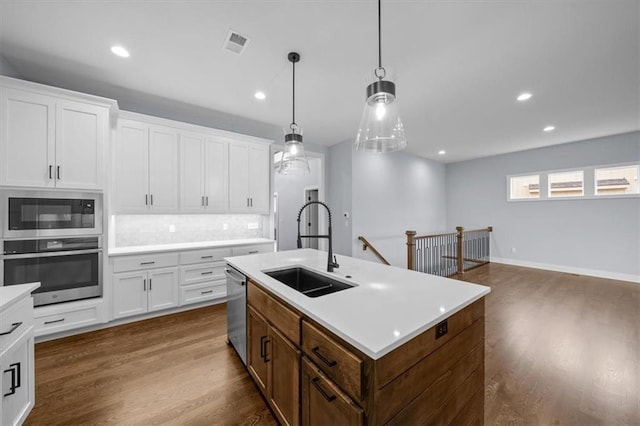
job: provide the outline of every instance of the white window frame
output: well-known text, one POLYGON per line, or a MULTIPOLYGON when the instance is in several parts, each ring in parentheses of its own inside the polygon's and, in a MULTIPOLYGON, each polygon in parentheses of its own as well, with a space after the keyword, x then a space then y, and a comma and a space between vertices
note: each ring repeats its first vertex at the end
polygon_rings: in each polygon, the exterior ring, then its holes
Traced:
POLYGON ((640 161, 634 161, 632 162, 594 165, 581 167, 541 171, 533 171, 514 174, 510 174, 506 176, 506 194, 507 202, 530 202, 553 201, 586 200, 595 200, 625 198, 640 198, 640 193, 626 194, 618 194, 596 195, 596 182, 595 169, 636 166, 640 167, 640 161), (583 196, 549 197, 549 187, 548 178, 549 174, 568 172, 574 172, 578 171, 583 171, 583 196), (539 185, 540 189, 539 198, 531 198, 511 199, 511 179, 519 177, 530 176, 533 175, 539 175, 539 185), (548 188, 544 192, 542 188, 548 188))

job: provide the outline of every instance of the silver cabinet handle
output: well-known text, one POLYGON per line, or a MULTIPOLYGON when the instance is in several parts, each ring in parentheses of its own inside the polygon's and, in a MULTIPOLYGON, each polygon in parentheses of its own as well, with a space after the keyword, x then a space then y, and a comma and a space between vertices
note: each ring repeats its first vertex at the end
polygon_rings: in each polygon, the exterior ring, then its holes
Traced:
POLYGON ((150 194, 150 204, 153 205, 153 194, 150 194))
POLYGON ((213 274, 213 271, 209 271, 205 272, 202 272, 201 275, 209 275, 213 274))
POLYGON ((254 206, 253 205, 253 200, 254 199, 250 198, 250 207, 254 206))
POLYGON ((64 322, 65 320, 65 318, 60 318, 62 319, 47 321, 45 321, 44 324, 47 325, 55 323, 64 322))
POLYGON ((213 293, 213 290, 206 290, 208 291, 203 291, 202 290, 201 295, 213 293))
POLYGON ((211 255, 207 255, 209 256, 201 256, 201 259, 206 259, 213 258, 213 256, 211 255))
POLYGON ((140 263, 141 267, 143 265, 150 265, 155 264, 155 261, 151 261, 147 262, 142 262, 140 263))
POLYGON ((57 179, 60 180, 60 167, 58 164, 57 169, 57 179))
POLYGON ((252 250, 254 251, 249 251, 248 254, 256 254, 260 252, 257 250, 252 250))
POLYGON ((23 322, 18 322, 12 324, 10 329, 8 331, 0 333, 0 336, 12 334, 11 333, 14 331, 23 324, 21 323, 23 322))
POLYGON ((151 292, 152 288, 152 280, 150 277, 149 282, 149 289, 151 292))
POLYGON ((49 179, 52 179, 52 165, 49 165, 49 179))
POLYGON ((143 279, 143 291, 147 292, 146 291, 146 279, 143 279))
POLYGON ((145 205, 148 205, 148 194, 145 194, 145 205))
POLYGON ((208 196, 205 197, 206 203, 205 205, 208 206, 209 204, 208 200, 208 196))
POLYGON ((201 206, 204 206, 205 204, 205 198, 204 196, 200 197, 202 198, 201 201, 201 206))

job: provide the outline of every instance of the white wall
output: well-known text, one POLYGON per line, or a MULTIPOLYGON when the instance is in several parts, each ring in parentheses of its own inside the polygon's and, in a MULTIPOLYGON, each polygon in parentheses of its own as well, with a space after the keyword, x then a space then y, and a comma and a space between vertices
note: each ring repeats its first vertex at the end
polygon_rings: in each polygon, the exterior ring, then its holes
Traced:
POLYGON ((492 241, 492 257, 506 262, 632 280, 640 278, 640 198, 586 199, 515 202, 507 202, 507 175, 513 174, 636 161, 640 161, 640 132, 631 133, 450 164, 446 168, 447 208, 447 228, 451 229, 458 225, 470 228, 494 226, 492 241))
POLYGON ((278 193, 279 215, 279 228, 278 251, 297 249, 297 215, 300 209, 305 202, 304 197, 305 188, 314 187, 319 187, 321 175, 320 171, 321 161, 319 158, 308 158, 311 172, 310 174, 300 176, 286 175, 275 173, 274 179, 275 187, 274 191, 278 193))
POLYGON ((4 56, 0 55, 0 75, 1 75, 14 78, 21 78, 21 77, 13 67, 9 63, 4 56))
POLYGON ((356 238, 361 235, 368 239, 394 266, 407 267, 405 230, 415 230, 421 233, 444 232, 446 223, 445 165, 434 161, 399 152, 381 155, 353 152, 353 185, 353 225, 352 236, 353 256, 372 260, 376 258, 368 251, 363 252, 361 243, 356 238))

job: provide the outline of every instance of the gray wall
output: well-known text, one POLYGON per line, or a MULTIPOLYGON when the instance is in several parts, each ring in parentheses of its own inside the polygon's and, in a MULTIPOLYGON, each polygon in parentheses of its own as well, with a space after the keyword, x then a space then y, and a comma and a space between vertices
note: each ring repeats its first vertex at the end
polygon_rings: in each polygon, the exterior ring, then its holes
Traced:
POLYGON ((628 162, 640 160, 640 132, 595 139, 451 164, 446 167, 447 195, 447 229, 460 225, 470 228, 494 226, 492 241, 492 257, 523 263, 534 263, 632 276, 640 274, 640 198, 586 199, 519 202, 507 202, 507 175, 513 174, 628 162))
POLYGON ((320 186, 320 159, 309 158, 310 174, 300 176, 286 175, 275 173, 274 180, 274 191, 278 193, 279 215, 279 251, 297 249, 297 215, 299 210, 304 203, 304 190, 309 187, 316 186, 320 186))
POLYGON ((334 145, 329 148, 327 158, 327 182, 328 186, 327 195, 327 201, 332 213, 333 237, 333 249, 335 253, 350 256, 352 255, 352 227, 351 223, 352 207, 352 146, 350 141, 346 141, 339 144, 334 145), (346 211, 349 215, 348 220, 343 216, 346 211))
POLYGON ((9 63, 4 56, 0 55, 0 75, 16 78, 20 78, 20 76, 14 68, 9 63))
POLYGON ((441 232, 445 229, 446 219, 445 165, 434 161, 399 152, 381 155, 355 152, 353 156, 353 229, 352 234, 353 256, 372 260, 376 258, 368 251, 364 252, 356 237, 361 235, 368 239, 394 266, 406 267, 406 230, 415 230, 421 233, 441 232))

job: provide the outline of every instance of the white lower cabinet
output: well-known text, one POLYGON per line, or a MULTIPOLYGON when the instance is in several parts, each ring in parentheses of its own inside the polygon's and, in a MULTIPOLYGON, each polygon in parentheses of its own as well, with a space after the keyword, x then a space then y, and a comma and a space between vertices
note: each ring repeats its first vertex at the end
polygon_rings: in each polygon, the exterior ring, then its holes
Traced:
POLYGON ((222 249, 210 249, 190 251, 184 252, 180 254, 180 304, 183 305, 226 297, 226 278, 224 271, 226 264, 223 259, 231 254, 231 249, 226 248, 222 249))
POLYGON ((104 302, 102 298, 97 298, 40 307, 35 309, 34 328, 35 336, 41 336, 89 326, 106 322, 104 307, 104 302))
POLYGON ((141 271, 114 274, 113 278, 114 314, 114 319, 146 313, 178 306, 178 269, 174 267, 159 270, 141 271))

